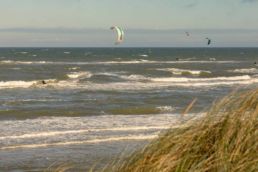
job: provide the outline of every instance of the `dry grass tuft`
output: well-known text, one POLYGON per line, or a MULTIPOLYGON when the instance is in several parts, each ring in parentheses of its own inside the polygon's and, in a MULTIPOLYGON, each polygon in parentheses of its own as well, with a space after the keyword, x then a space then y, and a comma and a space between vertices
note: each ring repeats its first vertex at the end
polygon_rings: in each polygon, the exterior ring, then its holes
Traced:
POLYGON ((139 151, 131 155, 128 159, 110 166, 102 171, 133 172, 186 172, 190 171, 194 172, 221 171, 221 172, 228 171, 235 172, 244 171, 253 172, 258 171, 258 93, 258 89, 256 90, 236 94, 235 93, 223 99, 214 105, 208 113, 202 118, 196 121, 190 122, 190 124, 181 128, 171 129, 154 141, 141 151, 139 151))

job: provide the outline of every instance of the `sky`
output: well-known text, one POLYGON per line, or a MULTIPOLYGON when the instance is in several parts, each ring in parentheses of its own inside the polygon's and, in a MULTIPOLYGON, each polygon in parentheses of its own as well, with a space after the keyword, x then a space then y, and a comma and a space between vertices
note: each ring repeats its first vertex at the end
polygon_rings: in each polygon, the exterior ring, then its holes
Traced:
POLYGON ((0 0, 0 47, 23 47, 25 46, 32 47, 114 47, 115 34, 109 28, 114 25, 124 28, 126 34, 124 43, 118 46, 125 47, 184 47, 193 47, 206 46, 206 42, 205 38, 208 37, 212 39, 212 46, 217 47, 258 47, 258 17, 257 13, 258 5, 258 0, 0 0), (191 37, 186 37, 185 30, 191 33, 191 37))

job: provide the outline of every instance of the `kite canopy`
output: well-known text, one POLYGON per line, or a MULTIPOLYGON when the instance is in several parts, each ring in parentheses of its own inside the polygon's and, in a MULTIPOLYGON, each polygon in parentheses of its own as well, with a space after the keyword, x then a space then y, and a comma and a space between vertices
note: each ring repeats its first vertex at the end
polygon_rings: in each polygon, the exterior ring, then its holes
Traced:
POLYGON ((115 43, 115 44, 119 44, 123 42, 124 38, 124 32, 121 27, 113 26, 109 29, 116 31, 117 35, 117 39, 115 43))
POLYGON ((210 45, 211 43, 211 39, 209 38, 205 38, 208 40, 207 45, 210 45))

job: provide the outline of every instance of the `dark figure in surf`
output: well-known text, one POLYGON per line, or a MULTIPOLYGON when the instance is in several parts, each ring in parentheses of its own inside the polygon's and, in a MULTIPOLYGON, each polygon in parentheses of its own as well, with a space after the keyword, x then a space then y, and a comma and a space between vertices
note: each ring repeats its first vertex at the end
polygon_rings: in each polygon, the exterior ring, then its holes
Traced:
POLYGON ((42 80, 42 84, 44 85, 47 84, 46 81, 42 80))
POLYGON ((255 60, 254 64, 256 65, 257 63, 255 60))

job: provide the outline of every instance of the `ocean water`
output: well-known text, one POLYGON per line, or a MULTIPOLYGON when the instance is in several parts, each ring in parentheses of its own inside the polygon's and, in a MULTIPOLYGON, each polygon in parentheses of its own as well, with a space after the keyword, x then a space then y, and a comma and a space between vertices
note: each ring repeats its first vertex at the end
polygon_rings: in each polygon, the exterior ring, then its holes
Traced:
POLYGON ((1 48, 0 53, 0 171, 41 171, 56 163, 70 163, 75 165, 78 171, 86 170, 95 165, 99 167, 126 152, 130 152, 143 146, 160 133, 170 127, 179 125, 182 120, 182 113, 186 107, 194 98, 198 101, 186 117, 198 117, 210 107, 214 101, 237 89, 249 89, 258 85, 258 61, 258 48, 1 48), (46 84, 41 83, 44 79, 46 84))

